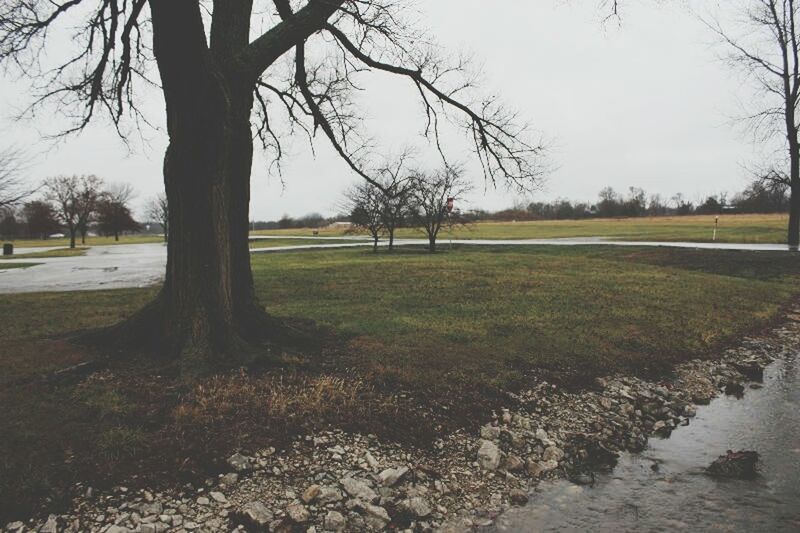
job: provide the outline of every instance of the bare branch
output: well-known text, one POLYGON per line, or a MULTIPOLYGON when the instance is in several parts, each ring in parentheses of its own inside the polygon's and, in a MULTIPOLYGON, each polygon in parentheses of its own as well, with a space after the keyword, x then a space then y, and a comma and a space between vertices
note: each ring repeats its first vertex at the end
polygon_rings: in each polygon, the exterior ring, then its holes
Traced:
MULTIPOLYGON (((495 98, 485 99, 474 109, 439 87, 436 82, 451 72, 461 70, 457 67, 447 69, 428 56, 414 69, 382 61, 373 57, 351 41, 341 30, 329 24, 324 27, 347 51, 368 67, 408 78, 420 92, 429 120, 438 113, 429 99, 429 94, 440 106, 448 106, 463 114, 467 119, 464 127, 469 133, 486 178, 495 184, 499 177, 520 189, 527 190, 537 185, 544 170, 537 165, 537 158, 543 153, 542 145, 532 145, 525 141, 527 126, 518 124, 516 115, 508 112, 495 98), (429 78, 424 72, 426 68, 433 75, 429 78)), ((434 134, 438 140, 438 129, 434 129, 434 134)))
POLYGON ((100 0, 81 26, 74 30, 73 41, 77 43, 76 51, 64 61, 53 65, 47 65, 42 53, 48 42, 49 33, 61 22, 67 22, 63 15, 87 1, 81 0, 12 0, 0 12, 0 62, 8 66, 14 66, 34 81, 34 100, 22 115, 33 115, 46 104, 54 103, 60 111, 73 120, 73 125, 56 135, 65 135, 83 130, 100 110, 110 117, 119 135, 125 139, 126 134, 121 127, 122 118, 130 117, 137 123, 149 123, 140 110, 134 89, 135 79, 153 84, 148 75, 148 64, 151 60, 151 53, 143 38, 143 25, 148 25, 147 0, 100 0))
POLYGON ((23 178, 22 173, 24 169, 24 154, 20 150, 13 148, 6 148, 0 152, 0 208, 13 207, 35 192, 38 188, 27 186, 23 178))

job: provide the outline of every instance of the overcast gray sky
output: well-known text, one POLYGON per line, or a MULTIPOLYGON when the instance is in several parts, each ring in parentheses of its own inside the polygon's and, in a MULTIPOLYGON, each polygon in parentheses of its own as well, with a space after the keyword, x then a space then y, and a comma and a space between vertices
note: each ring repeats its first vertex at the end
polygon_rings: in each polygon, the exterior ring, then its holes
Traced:
MULTIPOLYGON (((683 2, 627 2, 622 25, 602 23, 603 14, 593 0, 430 0, 420 3, 427 24, 440 43, 450 49, 471 51, 482 63, 487 92, 498 93, 551 141, 550 162, 557 168, 548 175, 544 189, 531 197, 542 201, 561 197, 593 201, 602 187, 611 186, 621 191, 632 185, 668 197, 680 191, 692 199, 719 192, 741 190, 748 179, 741 165, 759 158, 750 141, 729 119, 741 112, 742 80, 720 61, 710 32, 686 11, 683 2)), ((161 162, 167 139, 162 131, 148 131, 148 144, 134 143, 130 151, 111 132, 107 124, 100 120, 79 136, 52 146, 39 142, 39 134, 60 123, 48 113, 26 122, 12 122, 9 115, 27 101, 28 82, 6 79, 0 82, 3 100, 2 143, 27 147, 35 157, 26 172, 32 182, 55 174, 96 174, 110 182, 131 182, 139 193, 138 203, 162 190, 161 162)), ((284 163, 283 180, 268 174, 264 159, 255 161, 252 182, 252 217, 263 220, 319 212, 332 215, 343 190, 357 179, 320 138, 315 159, 301 137, 291 144, 291 157, 284 163)), ((403 80, 390 81, 378 75, 359 98, 383 152, 399 151, 404 144, 418 143, 423 122, 418 103, 403 80)), ((477 188, 469 199, 470 206, 499 210, 521 198, 503 190, 486 190, 475 166, 467 166, 477 188)), ((152 116, 161 121, 159 93, 152 93, 147 104, 152 116)))

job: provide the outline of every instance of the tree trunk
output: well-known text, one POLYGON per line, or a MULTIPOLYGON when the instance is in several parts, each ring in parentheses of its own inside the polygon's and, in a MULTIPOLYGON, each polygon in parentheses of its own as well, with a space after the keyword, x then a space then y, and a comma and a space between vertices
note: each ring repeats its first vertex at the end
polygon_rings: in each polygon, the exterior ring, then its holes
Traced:
POLYGON ((797 251, 800 246, 800 179, 793 181, 790 191, 790 207, 789 216, 788 239, 788 243, 791 249, 797 251))
POLYGON ((118 242, 119 240, 119 234, 120 233, 116 232, 114 234, 115 241, 118 242))
POLYGON ((395 229, 396 228, 392 227, 388 230, 389 235, 388 244, 388 251, 391 252, 394 250, 394 233, 395 229))
POLYGON ((428 248, 430 253, 434 253, 436 250, 436 236, 431 235, 430 237, 429 235, 429 246, 428 248))
POLYGON ((239 76, 236 63, 226 56, 226 42, 247 43, 250 11, 247 0, 225 3, 211 28, 212 50, 209 46, 197 0, 150 0, 154 49, 165 99, 169 143, 164 161, 164 176, 168 210, 164 226, 167 248, 167 268, 163 287, 156 299, 136 315, 116 328, 107 338, 115 337, 125 343, 150 338, 163 353, 178 354, 184 377, 225 369, 266 353, 257 346, 262 341, 308 342, 279 321, 270 317, 256 298, 250 264, 249 235, 250 178, 253 150, 250 118, 256 79, 239 76))
MULTIPOLYGON (((232 92, 233 102, 227 136, 224 140, 227 171, 231 178, 231 199, 229 212, 229 229, 231 252, 231 267, 233 287, 234 313, 236 318, 248 331, 247 336, 259 336, 264 332, 260 330, 266 327, 265 319, 268 319, 265 309, 260 305, 255 293, 250 260, 249 229, 250 180, 253 154, 253 140, 250 122, 250 118, 253 101, 253 87, 244 81, 237 81, 232 92)), ((266 332, 270 335, 275 332, 266 332)))
MULTIPOLYGON (((800 243, 800 143, 797 138, 797 129, 792 126, 789 130, 790 172, 790 210, 788 232, 788 244, 791 249, 797 250, 800 243)), ((794 112, 788 114, 790 122, 794 124, 794 112)))
POLYGON ((379 238, 377 235, 373 235, 373 252, 376 253, 377 253, 378 249, 378 244, 379 238))
POLYGON ((76 231, 74 230, 69 230, 70 236, 70 243, 69 247, 73 250, 76 246, 76 231))
POLYGON ((84 245, 85 245, 86 241, 86 232, 82 230, 81 231, 81 244, 84 245))
POLYGON ((206 45, 206 38, 197 4, 187 0, 151 1, 155 54, 160 70, 166 106, 169 143, 164 162, 164 178, 168 206, 167 268, 164 284, 156 300, 122 326, 135 336, 146 330, 164 352, 180 354, 182 373, 190 376, 230 367, 242 361, 249 351, 246 340, 264 336, 268 328, 266 311, 258 305, 253 288, 248 239, 249 184, 252 156, 252 140, 249 120, 252 103, 252 85, 233 78, 224 69, 224 63, 213 57, 206 45), (179 26, 186 31, 174 32, 179 26))

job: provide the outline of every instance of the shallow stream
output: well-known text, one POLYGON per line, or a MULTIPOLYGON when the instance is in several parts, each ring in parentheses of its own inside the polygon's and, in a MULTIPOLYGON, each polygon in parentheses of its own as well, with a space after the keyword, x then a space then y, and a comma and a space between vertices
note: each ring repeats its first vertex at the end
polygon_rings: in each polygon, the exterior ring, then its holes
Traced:
POLYGON ((623 455, 611 473, 597 474, 593 486, 579 486, 566 481, 541 483, 527 506, 513 510, 501 517, 496 526, 498 531, 704 531, 800 532, 800 356, 789 360, 778 360, 766 368, 762 387, 747 390, 743 398, 721 397, 700 408, 689 426, 677 428, 668 439, 651 439, 648 447, 643 453, 623 455), (728 449, 756 450, 761 456, 759 479, 754 480, 717 480, 706 475, 704 468, 728 449))

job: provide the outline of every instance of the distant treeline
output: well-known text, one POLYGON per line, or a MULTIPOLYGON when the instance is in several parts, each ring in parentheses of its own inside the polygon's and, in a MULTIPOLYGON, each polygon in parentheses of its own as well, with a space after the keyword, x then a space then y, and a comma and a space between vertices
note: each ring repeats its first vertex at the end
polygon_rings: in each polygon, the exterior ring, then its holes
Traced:
POLYGON ((288 229, 307 228, 316 228, 326 226, 338 220, 346 220, 347 216, 333 217, 325 217, 318 213, 312 213, 301 217, 295 218, 285 215, 280 219, 276 221, 257 221, 252 223, 251 229, 256 230, 288 229))
MULTIPOLYGON (((745 190, 730 197, 725 193, 709 196, 695 203, 679 193, 668 199, 658 194, 648 195, 642 188, 632 187, 624 194, 607 187, 601 190, 596 203, 578 202, 562 199, 549 202, 532 202, 497 211, 491 211, 479 209, 466 210, 462 211, 462 219, 474 222, 484 220, 550 220, 652 216, 736 213, 783 213, 789 210, 789 194, 786 185, 765 181, 751 183, 745 190)), ((258 230, 279 229, 315 228, 327 226, 335 222, 351 221, 349 215, 326 217, 318 213, 312 213, 305 216, 295 218, 285 215, 280 220, 252 222, 252 229, 258 230)), ((401 225, 406 226, 408 221, 402 221, 401 225)))
POLYGON ((527 205, 521 205, 495 212, 479 210, 472 211, 471 216, 476 220, 548 220, 681 215, 735 213, 779 213, 788 212, 789 206, 788 188, 784 185, 767 182, 755 182, 742 191, 729 198, 725 193, 709 196, 695 204, 680 193, 667 200, 659 194, 648 195, 642 188, 630 187, 627 194, 622 194, 609 187, 602 189, 596 203, 584 203, 561 199, 550 202, 532 202, 527 205))

